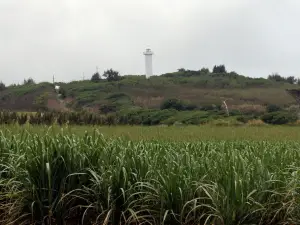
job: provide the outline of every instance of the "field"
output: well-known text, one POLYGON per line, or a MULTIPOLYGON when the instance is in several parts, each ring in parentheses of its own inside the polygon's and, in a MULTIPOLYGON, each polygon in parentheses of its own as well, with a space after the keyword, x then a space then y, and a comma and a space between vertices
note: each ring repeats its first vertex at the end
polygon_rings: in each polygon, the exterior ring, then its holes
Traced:
POLYGON ((26 132, 33 134, 45 134, 54 135, 62 132, 63 134, 80 136, 84 136, 86 132, 91 135, 92 135, 96 129, 102 136, 110 138, 121 138, 126 140, 141 141, 139 140, 156 141, 168 141, 191 142, 215 140, 222 140, 227 141, 242 140, 265 141, 300 141, 300 134, 299 126, 296 125, 292 126, 277 126, 273 125, 251 126, 216 126, 212 125, 194 126, 133 126, 61 126, 56 125, 52 126, 32 126, 27 124, 22 126, 14 125, 0 126, 2 131, 7 135, 12 134, 26 132))
POLYGON ((234 127, 201 126, 173 127, 143 127, 129 126, 95 127, 73 126, 67 127, 17 126, 1 126, 0 141, 0 224, 102 224, 173 224, 207 224, 211 225, 258 224, 300 224, 299 188, 300 168, 300 135, 299 128, 290 126, 234 127))

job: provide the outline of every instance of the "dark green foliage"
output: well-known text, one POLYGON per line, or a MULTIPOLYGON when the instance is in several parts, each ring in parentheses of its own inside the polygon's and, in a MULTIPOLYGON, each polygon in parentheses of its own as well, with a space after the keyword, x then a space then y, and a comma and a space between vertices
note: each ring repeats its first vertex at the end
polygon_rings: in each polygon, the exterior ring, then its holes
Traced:
POLYGON ((37 107, 38 110, 46 111, 48 109, 47 106, 47 101, 49 97, 49 93, 47 92, 45 92, 43 93, 37 97, 36 98, 34 103, 37 107))
POLYGON ((106 76, 107 81, 116 81, 120 80, 120 75, 118 71, 114 71, 113 69, 108 69, 110 70, 105 71, 103 75, 105 78, 106 76))
POLYGON ((67 95, 67 93, 65 89, 66 88, 60 87, 59 92, 58 92, 61 96, 62 99, 65 99, 67 95))
POLYGON ((285 82, 290 84, 294 84, 298 82, 300 80, 297 80, 294 76, 284 77, 280 75, 277 73, 273 73, 273 74, 268 76, 268 79, 271 80, 275 81, 276 82, 285 82))
POLYGON ((115 101, 119 99, 126 98, 130 97, 126 94, 124 93, 113 93, 111 94, 107 97, 105 98, 108 99, 115 101))
MULTIPOLYGON (((0 112, 0 124, 13 124, 17 123, 21 126, 27 122, 32 125, 45 125, 50 126, 56 123, 61 126, 66 124, 75 125, 115 125, 119 124, 124 125, 153 125, 166 124, 171 125, 177 123, 198 125, 206 123, 216 119, 223 119, 227 117, 223 111, 219 111, 215 109, 206 111, 195 110, 191 111, 179 111, 175 109, 166 109, 162 110, 156 109, 147 109, 133 108, 130 110, 122 110, 115 113, 110 112, 104 115, 84 111, 74 112, 40 112, 28 114, 22 112, 18 115, 14 112, 4 111, 0 112)), ((265 114, 261 118, 264 122, 271 124, 281 124, 292 123, 297 120, 297 116, 294 114, 279 111, 281 112, 274 112, 265 114)), ((245 123, 252 119, 260 118, 256 115, 250 114, 248 115, 238 116, 235 120, 245 123)))
POLYGON ((176 111, 172 110, 154 110, 150 111, 146 111, 142 113, 141 112, 142 124, 145 125, 157 125, 159 124, 166 119, 176 114, 176 111))
POLYGON ((32 125, 39 125, 43 123, 42 115, 43 114, 39 112, 35 114, 30 114, 29 116, 29 120, 28 122, 32 125))
POLYGON ((189 112, 183 111, 181 111, 179 112, 161 122, 163 123, 162 124, 172 125, 177 123, 181 124, 190 125, 197 125, 204 124, 214 119, 216 119, 219 117, 216 115, 211 115, 210 113, 203 111, 187 111, 189 112))
POLYGON ((287 112, 270 112, 272 113, 267 113, 260 118, 265 122, 265 123, 278 125, 292 123, 296 121, 297 120, 297 116, 294 114, 287 112))
POLYGON ((217 65, 219 66, 215 65, 213 68, 213 73, 227 73, 225 66, 226 65, 217 65))
POLYGON ((270 113, 271 112, 275 112, 283 110, 282 109, 280 106, 276 105, 271 104, 273 105, 268 105, 266 109, 268 113, 269 112, 270 113))
POLYGON ((298 81, 297 80, 294 76, 290 76, 286 78, 287 83, 294 84, 298 81))
POLYGON ((181 68, 177 70, 179 71, 177 72, 181 72, 182 73, 186 71, 184 68, 181 68))
POLYGON ((49 126, 53 124, 55 121, 56 117, 55 113, 51 112, 45 112, 44 114, 43 112, 41 116, 42 122, 43 123, 49 126))
POLYGON ((209 68, 203 68, 200 70, 200 74, 210 74, 210 72, 209 68))
POLYGON ((65 113, 59 113, 57 117, 57 123, 61 126, 67 123, 68 119, 67 118, 67 114, 65 113))
POLYGON ((101 79, 100 75, 97 71, 96 73, 92 75, 91 80, 93 82, 99 82, 101 79))
POLYGON ((17 121, 19 125, 23 125, 27 122, 28 118, 28 115, 24 113, 21 114, 17 116, 17 121))
POLYGON ((5 89, 6 87, 4 83, 2 82, 0 82, 0 91, 6 90, 5 89))
POLYGON ((4 111, 3 110, 0 114, 0 124, 13 124, 17 122, 17 116, 16 112, 4 111))
POLYGON ((197 106, 180 100, 178 99, 167 99, 161 104, 160 108, 163 109, 175 109, 179 111, 189 110, 193 110, 197 108, 197 106))
POLYGON ((198 112, 193 112, 193 113, 185 115, 179 122, 182 122, 183 124, 190 125, 196 125, 203 124, 207 123, 210 119, 209 120, 209 115, 208 113, 198 112))
POLYGON ((221 110, 222 108, 221 104, 215 105, 217 104, 206 104, 208 105, 203 105, 199 107, 201 110, 205 111, 209 111, 216 112, 221 110))
POLYGON ((106 114, 114 112, 118 111, 117 110, 117 109, 116 105, 112 104, 102 104, 99 108, 100 113, 106 114))
POLYGON ((273 80, 277 82, 284 82, 286 79, 278 74, 277 73, 273 73, 273 74, 268 76, 269 81, 270 80, 273 80))
POLYGON ((27 81, 25 78, 23 84, 26 85, 30 85, 35 84, 35 82, 32 78, 28 78, 27 81))
POLYGON ((168 118, 174 116, 177 112, 176 110, 168 109, 164 110, 131 110, 123 112, 118 113, 119 121, 120 124, 124 124, 137 125, 141 124, 144 125, 157 125, 168 118))
POLYGON ((106 97, 105 99, 106 103, 104 103, 104 105, 108 105, 109 107, 115 111, 116 111, 124 107, 132 106, 133 104, 133 102, 130 96, 124 93, 120 93, 116 92, 118 93, 113 93, 106 97), (112 108, 115 107, 115 109, 112 108))
POLYGON ((110 114, 106 116, 105 119, 105 125, 109 125, 109 126, 113 125, 117 125, 118 123, 118 119, 116 115, 114 114, 110 114))
MULTIPOLYGON (((241 112, 238 110, 230 110, 229 113, 230 116, 237 116, 241 115, 241 112)), ((224 111, 224 113, 225 113, 225 112, 224 111)))
POLYGON ((235 119, 239 122, 246 123, 251 120, 258 118, 257 117, 253 115, 241 115, 239 116, 235 119))

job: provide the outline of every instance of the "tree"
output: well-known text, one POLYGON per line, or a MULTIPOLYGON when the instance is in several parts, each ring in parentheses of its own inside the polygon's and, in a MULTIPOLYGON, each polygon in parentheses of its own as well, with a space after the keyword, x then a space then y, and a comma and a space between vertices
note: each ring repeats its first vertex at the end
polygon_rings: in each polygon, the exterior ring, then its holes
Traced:
POLYGON ((225 66, 226 65, 217 65, 219 66, 215 65, 213 68, 213 73, 227 73, 225 66))
POLYGON ((181 68, 177 70, 179 71, 177 72, 183 72, 187 71, 183 68, 181 68))
POLYGON ((267 113, 262 116, 261 118, 265 123, 272 124, 280 125, 283 124, 292 123, 296 121, 297 119, 297 118, 296 114, 291 114, 287 112, 270 112, 272 113, 267 113))
POLYGON ((66 98, 66 94, 67 96, 66 91, 64 88, 60 87, 59 91, 59 95, 60 94, 62 99, 66 98))
POLYGON ((175 109, 179 111, 189 110, 193 110, 197 108, 197 106, 193 104, 191 104, 187 102, 182 101, 178 99, 173 98, 171 99, 167 99, 161 104, 160 109, 175 109))
POLYGON ((120 79, 120 75, 119 72, 115 71, 111 69, 110 69, 106 71, 105 71, 103 75, 105 78, 106 76, 107 81, 116 81, 120 79))
POLYGON ((104 104, 100 106, 99 109, 100 113, 106 114, 110 113, 118 111, 117 110, 117 109, 116 105, 112 104, 104 104))
POLYGON ((22 84, 26 85, 35 84, 35 81, 31 78, 26 79, 28 80, 24 79, 24 83, 22 84))
POLYGON ((294 76, 290 76, 286 78, 286 81, 291 84, 295 84, 297 80, 294 76))
POLYGON ((44 93, 36 97, 34 104, 40 109, 43 110, 47 110, 47 103, 49 96, 49 92, 44 92, 44 93))
POLYGON ((6 87, 4 83, 1 81, 0 84, 0 91, 6 90, 5 89, 6 87))
POLYGON ((282 110, 282 108, 281 107, 277 105, 271 104, 272 105, 268 105, 266 108, 267 112, 271 113, 272 112, 277 112, 282 110))
POLYGON ((282 82, 286 81, 286 79, 278 74, 279 73, 274 73, 270 75, 269 74, 268 79, 271 80, 278 82, 282 82))
POLYGON ((201 74, 209 74, 210 73, 209 68, 201 68, 200 73, 201 74))
POLYGON ((93 74, 91 78, 91 81, 94 82, 99 82, 101 79, 100 74, 97 72, 93 74))

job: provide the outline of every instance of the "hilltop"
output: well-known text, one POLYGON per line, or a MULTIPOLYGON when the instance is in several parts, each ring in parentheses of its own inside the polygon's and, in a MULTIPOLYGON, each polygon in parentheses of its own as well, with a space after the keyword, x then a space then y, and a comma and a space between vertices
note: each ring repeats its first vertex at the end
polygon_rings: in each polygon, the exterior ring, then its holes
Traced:
POLYGON ((224 99, 231 109, 238 109, 248 107, 262 108, 268 105, 277 105, 281 107, 288 107, 296 102, 291 96, 286 93, 285 89, 297 89, 299 86, 294 78, 292 82, 278 75, 271 76, 267 79, 263 78, 253 78, 240 75, 234 72, 228 73, 224 71, 211 73, 208 69, 202 69, 198 71, 180 69, 176 72, 164 74, 146 79, 145 76, 129 75, 119 77, 117 80, 108 81, 107 79, 75 81, 67 83, 57 82, 54 85, 59 85, 63 93, 62 97, 58 97, 53 84, 46 82, 36 84, 32 82, 21 85, 12 85, 1 89, 0 96, 0 106, 2 110, 4 109, 16 111, 36 111, 42 109, 59 110, 76 110, 84 108, 97 111, 101 108, 106 107, 108 111, 125 109, 134 108, 158 109, 166 99, 177 99, 199 107, 208 107, 212 105, 221 105, 224 99))

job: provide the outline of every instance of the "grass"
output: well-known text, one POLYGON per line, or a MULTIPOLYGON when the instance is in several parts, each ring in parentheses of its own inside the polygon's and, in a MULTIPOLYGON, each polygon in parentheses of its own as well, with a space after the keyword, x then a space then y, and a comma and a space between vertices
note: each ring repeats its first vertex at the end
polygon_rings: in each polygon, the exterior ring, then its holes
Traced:
POLYGON ((1 129, 0 138, 0 224, 68 224, 163 224, 167 225, 196 224, 218 225, 259 224, 300 224, 299 194, 300 162, 300 141, 297 127, 272 126, 258 127, 218 127, 214 126, 164 127, 131 127, 127 126, 107 127, 97 127, 97 131, 90 127, 57 127, 8 126, 1 129))
POLYGON ((92 134, 96 128, 104 137, 117 138, 121 137, 128 140, 138 141, 142 140, 153 141, 151 140, 172 141, 186 141, 190 142, 210 140, 228 140, 232 141, 237 140, 268 141, 300 141, 300 134, 298 126, 280 126, 272 125, 250 126, 225 126, 227 125, 219 126, 213 125, 191 126, 110 126, 97 126, 93 127, 89 126, 64 126, 62 127, 55 125, 51 127, 45 126, 35 126, 27 125, 23 126, 13 125, 2 125, 0 128, 3 132, 8 133, 12 130, 15 133, 21 133, 25 128, 29 133, 36 134, 44 134, 47 132, 53 135, 60 133, 63 128, 63 133, 70 135, 82 136, 86 133, 92 134))

